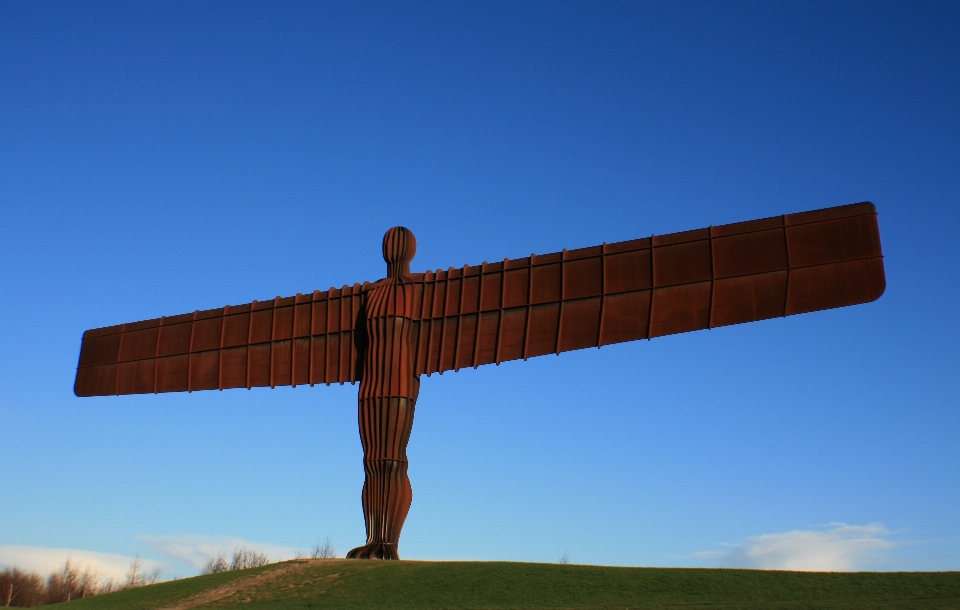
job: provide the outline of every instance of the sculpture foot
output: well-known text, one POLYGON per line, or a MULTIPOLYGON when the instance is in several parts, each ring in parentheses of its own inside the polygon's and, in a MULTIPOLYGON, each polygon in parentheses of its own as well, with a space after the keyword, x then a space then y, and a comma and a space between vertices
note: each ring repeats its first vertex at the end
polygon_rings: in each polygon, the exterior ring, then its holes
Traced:
POLYGON ((399 560, 399 556, 397 550, 397 544, 393 543, 371 543, 366 545, 352 549, 346 556, 349 559, 370 559, 393 560, 399 560))

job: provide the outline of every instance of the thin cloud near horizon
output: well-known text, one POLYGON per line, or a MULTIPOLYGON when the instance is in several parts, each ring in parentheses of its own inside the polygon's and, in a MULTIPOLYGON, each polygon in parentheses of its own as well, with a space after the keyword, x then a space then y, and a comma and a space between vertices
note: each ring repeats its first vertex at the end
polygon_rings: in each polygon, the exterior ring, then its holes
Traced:
POLYGON ((720 567, 776 570, 842 572, 861 570, 881 562, 886 552, 897 547, 897 543, 888 539, 893 533, 881 523, 871 523, 863 526, 832 522, 822 529, 798 530, 754 536, 735 544, 721 543, 725 550, 693 552, 693 557, 719 560, 720 567))
POLYGON ((137 538, 150 546, 154 551, 172 559, 188 564, 198 570, 202 570, 209 560, 221 553, 228 556, 238 549, 244 548, 265 554, 271 562, 294 558, 302 549, 260 542, 252 542, 240 538, 225 536, 183 535, 157 536, 143 535, 137 538))

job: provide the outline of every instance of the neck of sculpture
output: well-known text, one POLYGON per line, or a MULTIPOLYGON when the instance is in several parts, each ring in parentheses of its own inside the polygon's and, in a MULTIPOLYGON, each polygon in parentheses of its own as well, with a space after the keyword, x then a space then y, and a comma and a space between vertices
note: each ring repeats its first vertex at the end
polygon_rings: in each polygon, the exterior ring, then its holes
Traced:
POLYGON ((387 263, 387 277, 396 281, 398 281, 410 275, 410 264, 409 260, 404 262, 396 263, 387 263))

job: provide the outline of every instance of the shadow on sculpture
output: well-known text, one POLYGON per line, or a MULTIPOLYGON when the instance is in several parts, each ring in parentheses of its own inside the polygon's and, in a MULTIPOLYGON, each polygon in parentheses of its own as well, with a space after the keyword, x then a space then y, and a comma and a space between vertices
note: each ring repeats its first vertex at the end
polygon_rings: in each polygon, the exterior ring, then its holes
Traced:
POLYGON ((412 231, 399 226, 389 230, 382 241, 388 276, 379 281, 282 298, 85 331, 74 390, 78 396, 92 396, 359 382, 358 419, 365 473, 362 502, 367 534, 366 544, 350 551, 348 558, 398 559, 398 539, 412 500, 406 453, 419 392, 419 376, 500 362, 869 302, 883 294, 885 281, 876 210, 870 202, 850 205, 492 263, 421 273, 409 272, 417 245, 412 231))

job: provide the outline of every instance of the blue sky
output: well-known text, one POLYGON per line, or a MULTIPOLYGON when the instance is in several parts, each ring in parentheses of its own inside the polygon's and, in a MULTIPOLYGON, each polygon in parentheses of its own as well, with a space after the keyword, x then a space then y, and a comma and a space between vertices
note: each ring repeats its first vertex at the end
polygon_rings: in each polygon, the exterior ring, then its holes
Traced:
POLYGON ((386 274, 379 243, 386 228, 402 223, 418 236, 415 271, 491 261, 868 200, 878 207, 888 286, 884 296, 870 304, 424 378, 409 452, 414 501, 399 547, 404 558, 551 561, 621 565, 960 570, 960 321, 960 9, 956 3, 225 3, 0 3, 0 393, 0 563, 42 566, 67 554, 120 565, 137 552, 171 576, 192 574, 210 552, 246 544, 288 556, 328 536, 341 554, 365 541, 359 494, 363 478, 354 387, 306 387, 80 399, 71 393, 82 331, 92 328, 378 279, 386 274))

